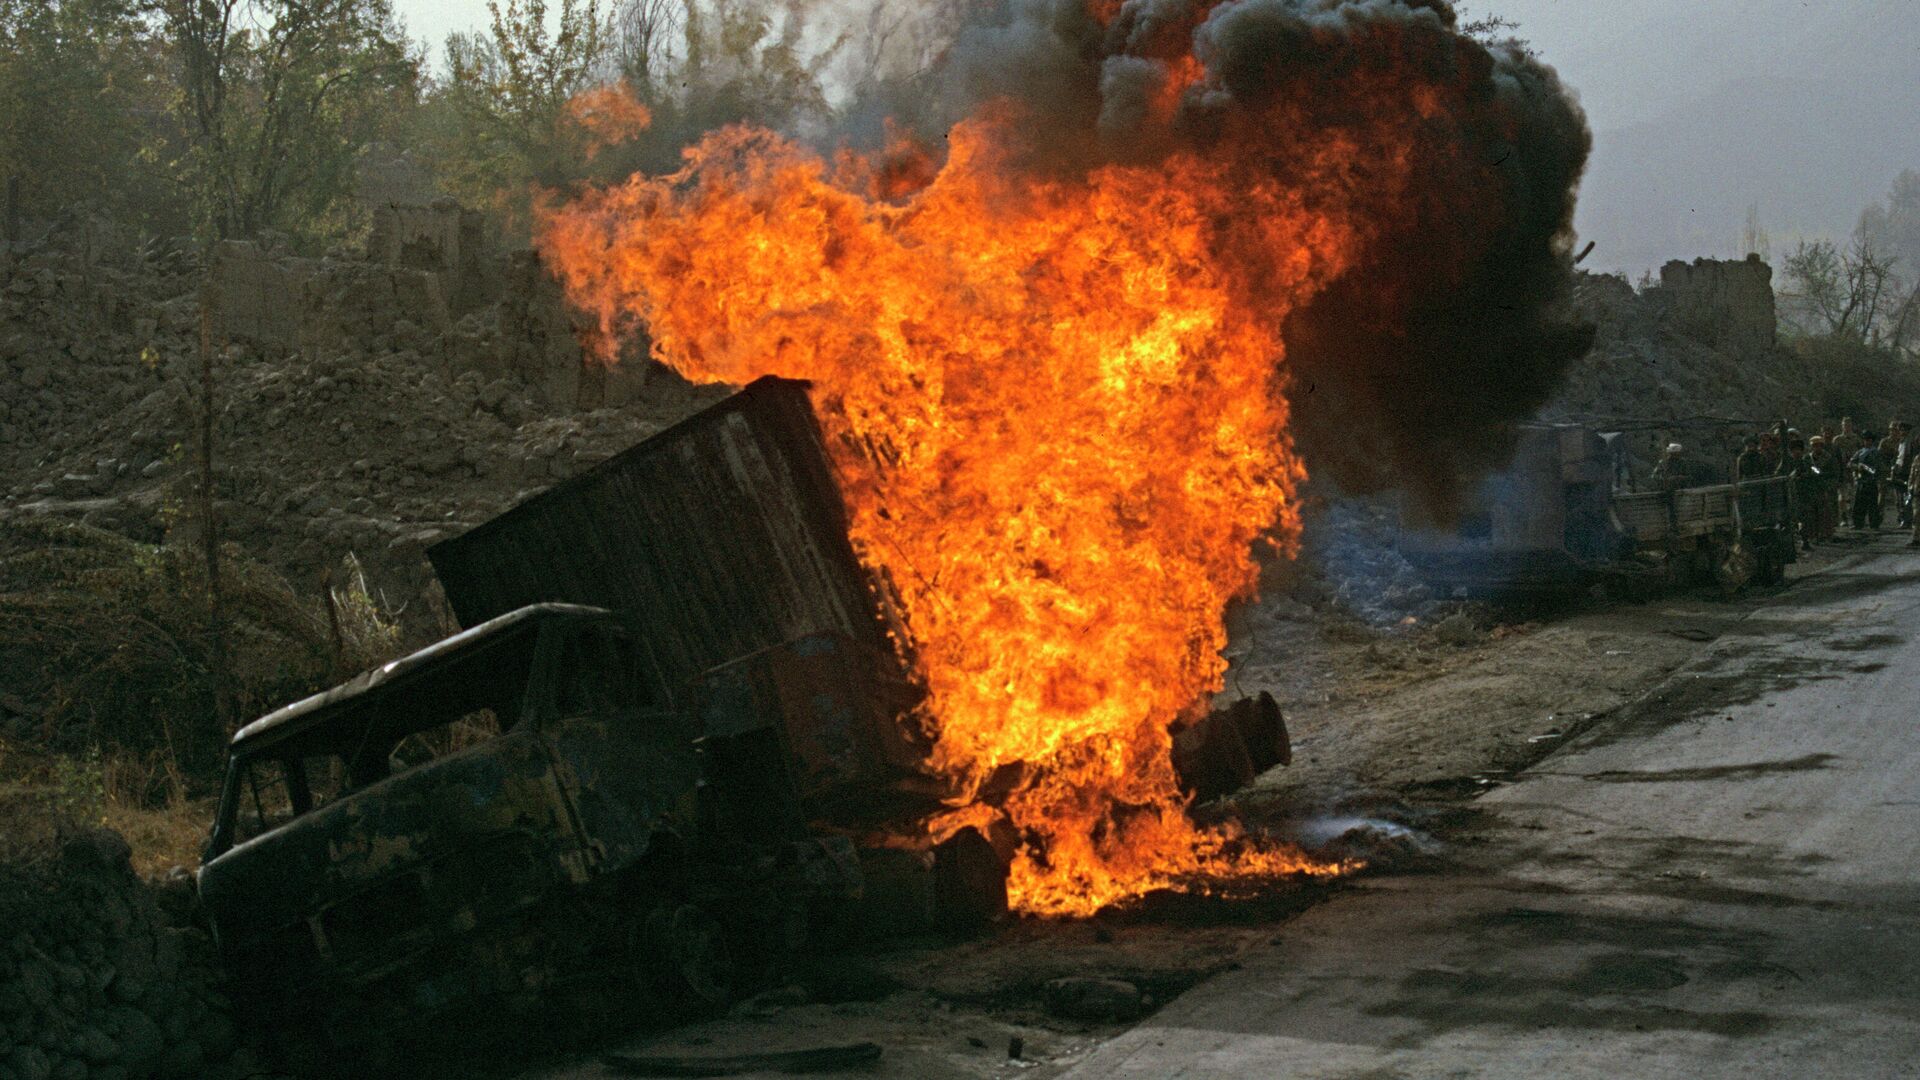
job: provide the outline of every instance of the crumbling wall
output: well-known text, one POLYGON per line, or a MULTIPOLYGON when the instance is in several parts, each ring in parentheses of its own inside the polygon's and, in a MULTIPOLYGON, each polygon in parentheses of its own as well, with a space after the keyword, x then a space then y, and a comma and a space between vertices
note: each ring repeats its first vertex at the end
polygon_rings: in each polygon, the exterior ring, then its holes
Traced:
POLYGON ((487 217, 444 198, 426 206, 391 204, 377 209, 365 252, 356 257, 301 258, 274 252, 252 242, 226 242, 217 250, 213 273, 214 331, 218 338, 275 354, 359 353, 378 357, 402 351, 446 363, 454 376, 470 371, 486 381, 507 377, 524 385, 547 407, 565 410, 616 407, 635 400, 659 374, 645 358, 644 343, 633 349, 632 363, 607 367, 582 356, 576 325, 561 288, 531 250, 497 251, 487 217))
POLYGON ((12 1080, 127 1080, 264 1076, 249 1053, 241 1050, 227 1000, 218 987, 211 942, 202 931, 181 925, 180 912, 164 913, 153 891, 133 874, 125 841, 113 832, 92 831, 70 836, 51 859, 38 864, 0 866, 0 1074, 12 1080))
POLYGON ((269 253, 253 242, 228 241, 216 249, 212 276, 213 332, 219 339, 277 352, 329 350, 390 351, 398 347, 437 351, 440 337, 452 327, 451 313, 437 272, 374 261, 300 258, 269 253))
POLYGON ((451 312, 458 318, 498 299, 499 276, 494 265, 496 253, 492 227, 485 213, 464 208, 448 197, 423 205, 389 203, 375 209, 366 254, 370 261, 434 273, 451 312))
POLYGON ((513 252, 505 261, 503 295, 498 305, 494 331, 485 347, 476 350, 482 376, 513 375, 531 387, 547 402, 582 409, 620 407, 639 398, 650 382, 667 373, 645 360, 645 344, 641 343, 629 361, 609 367, 586 357, 579 344, 579 327, 560 287, 533 250, 513 252))
POLYGON ((1756 255, 1750 255, 1743 261, 1696 259, 1690 264, 1675 260, 1663 265, 1655 299, 1666 304, 1674 328, 1709 345, 1744 353, 1759 353, 1777 345, 1777 316, 1771 283, 1772 269, 1756 255))

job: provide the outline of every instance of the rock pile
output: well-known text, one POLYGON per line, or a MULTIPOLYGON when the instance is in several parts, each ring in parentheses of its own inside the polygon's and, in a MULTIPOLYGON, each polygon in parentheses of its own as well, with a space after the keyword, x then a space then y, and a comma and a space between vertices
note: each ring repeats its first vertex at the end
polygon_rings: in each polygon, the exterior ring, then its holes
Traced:
MULTIPOLYGON (((403 222, 378 235, 381 245, 412 264, 396 267, 365 258, 298 259, 231 244, 219 254, 220 276, 240 301, 218 308, 219 321, 240 328, 214 364, 219 505, 223 533, 303 588, 317 590, 323 572, 351 552, 379 591, 424 634, 439 630, 419 600, 432 579, 421 554, 426 546, 662 428, 725 392, 691 386, 643 359, 609 372, 583 360, 556 287, 528 252, 502 254, 477 269, 472 243, 457 250, 451 270, 434 263, 434 245, 395 236, 403 222), (440 292, 443 278, 470 309, 454 322, 440 292), (292 340, 274 339, 279 322, 292 327, 292 340)), ((190 519, 199 379, 200 278, 191 262, 164 264, 127 244, 121 254, 58 232, 32 252, 0 254, 0 474, 0 514, 53 514, 156 542, 190 519)), ((456 214, 453 235, 471 240, 472 222, 456 214)))
POLYGON ((1728 262, 1705 260, 1667 265, 1660 284, 1637 290, 1620 276, 1582 274, 1575 303, 1599 327, 1595 348, 1569 370, 1568 379, 1543 414, 1547 419, 1673 421, 1708 418, 1734 419, 1722 435, 1705 435, 1698 424, 1648 432, 1634 449, 1645 455, 1672 438, 1689 445, 1710 438, 1718 450, 1737 452, 1739 436, 1781 417, 1811 434, 1849 414, 1864 426, 1880 427, 1888 417, 1920 412, 1920 369, 1860 352, 1830 355, 1808 345, 1781 343, 1773 333, 1774 306, 1769 267, 1755 259, 1728 262))
POLYGON ((0 1076, 10 1080, 142 1080, 146 1078, 232 1078, 264 1076, 249 1052, 240 1050, 228 1003, 217 987, 210 943, 200 931, 171 924, 150 890, 134 877, 124 840, 112 832, 96 831, 70 836, 49 865, 0 866, 0 1076))

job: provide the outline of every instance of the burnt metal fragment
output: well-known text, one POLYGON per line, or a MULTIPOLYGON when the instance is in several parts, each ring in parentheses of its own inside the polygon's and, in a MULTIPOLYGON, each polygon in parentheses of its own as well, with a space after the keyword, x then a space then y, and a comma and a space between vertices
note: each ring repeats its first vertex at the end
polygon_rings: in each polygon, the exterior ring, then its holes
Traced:
POLYGON ((720 1056, 641 1055, 623 1054, 608 1055, 601 1060, 608 1068, 621 1075, 664 1078, 723 1077, 758 1072, 805 1074, 844 1070, 877 1062, 882 1056, 882 1047, 872 1041, 851 1044, 796 1050, 720 1056))
POLYGON ((1269 768, 1292 763, 1291 746, 1283 715, 1272 695, 1264 691, 1255 697, 1241 698, 1224 709, 1217 710, 1173 736, 1172 761, 1180 786, 1200 803, 1237 792, 1269 768))

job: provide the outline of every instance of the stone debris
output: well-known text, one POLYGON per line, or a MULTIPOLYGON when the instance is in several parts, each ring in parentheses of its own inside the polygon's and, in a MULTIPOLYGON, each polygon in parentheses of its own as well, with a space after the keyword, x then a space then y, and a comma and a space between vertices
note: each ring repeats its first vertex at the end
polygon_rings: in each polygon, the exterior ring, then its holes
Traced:
POLYGON ((48 865, 0 865, 0 1074, 18 1080, 222 1080, 270 1076, 239 1043, 228 1002, 218 987, 211 942, 198 930, 165 915, 152 893, 134 876, 125 842, 111 831, 81 831, 68 837, 48 865))
MULTIPOLYGON (((725 392, 692 387, 652 361, 632 357, 611 371, 584 358, 559 292, 531 252, 495 253, 476 237, 475 217, 454 207, 394 210, 381 218, 367 256, 308 259, 277 253, 270 244, 224 244, 215 255, 214 318, 227 345, 215 360, 218 505, 223 533, 303 588, 317 589, 322 572, 352 552, 388 603, 424 620, 430 577, 423 548, 661 429, 725 392)), ((200 274, 176 258, 157 265, 132 244, 64 243, 58 234, 36 250, 0 259, 0 472, 0 512, 73 517, 153 543, 190 524, 199 370, 200 274)))
POLYGON ((1120 979, 1088 977, 1065 977, 1049 981, 1044 988, 1047 1010, 1055 1016, 1094 1023, 1121 1023, 1137 1019, 1146 1010, 1146 1000, 1137 985, 1120 979))

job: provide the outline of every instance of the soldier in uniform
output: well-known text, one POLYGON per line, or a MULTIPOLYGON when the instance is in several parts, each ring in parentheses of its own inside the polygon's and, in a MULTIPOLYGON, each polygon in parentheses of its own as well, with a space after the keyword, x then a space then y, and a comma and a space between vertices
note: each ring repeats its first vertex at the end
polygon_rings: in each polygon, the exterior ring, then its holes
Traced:
MULTIPOLYGON (((1910 491, 1916 490, 1915 485, 1920 485, 1920 453, 1909 453, 1910 462, 1908 480, 1910 491)), ((1911 548, 1920 548, 1920 513, 1912 514, 1912 534, 1907 546, 1911 548)))
POLYGON ((1759 452, 1761 456, 1763 470, 1761 476, 1777 475, 1785 456, 1783 442, 1776 432, 1769 430, 1759 434, 1759 452))
POLYGON ((1683 445, 1676 442, 1667 444, 1661 457, 1654 467, 1650 475, 1650 479, 1655 490, 1669 491, 1688 486, 1689 480, 1688 472, 1683 457, 1685 451, 1683 445))
POLYGON ((1842 520, 1850 519, 1852 495, 1852 459, 1862 446, 1862 439, 1855 430, 1851 417, 1842 417, 1840 433, 1832 438, 1830 448, 1839 466, 1840 472, 1837 478, 1842 520))
POLYGON ((1899 527, 1904 528, 1910 527, 1913 522, 1913 493, 1908 480, 1911 470, 1915 447, 1914 435, 1912 425, 1904 420, 1895 423, 1896 451, 1889 460, 1890 476, 1889 483, 1895 487, 1893 498, 1896 508, 1896 520, 1899 527))
POLYGON ((1906 486, 1906 473, 1901 466, 1901 454, 1905 437, 1901 420, 1891 420, 1889 424, 1887 434, 1879 441, 1878 448, 1885 464, 1880 485, 1883 518, 1890 507, 1897 523, 1904 526, 1901 516, 1906 486))
POLYGON ((1879 437, 1874 433, 1868 432, 1863 435, 1863 445, 1854 455, 1849 463, 1854 477, 1851 522, 1854 529, 1881 528, 1883 521, 1881 498, 1881 481, 1887 469, 1887 463, 1879 448, 1879 437))
POLYGON ((1808 455, 1818 478, 1816 494, 1817 505, 1815 541, 1824 542, 1832 539, 1839 519, 1840 464, 1830 448, 1828 436, 1818 435, 1809 440, 1808 455))
POLYGON ((1768 475, 1765 461, 1760 451, 1761 439, 1757 436, 1749 436, 1744 440, 1742 450, 1736 459, 1736 478, 1740 480, 1756 479, 1768 475))
POLYGON ((1781 475, 1789 478, 1793 486, 1799 539, 1802 550, 1810 549, 1819 527, 1820 475, 1808 453, 1806 444, 1798 439, 1789 439, 1781 475))

